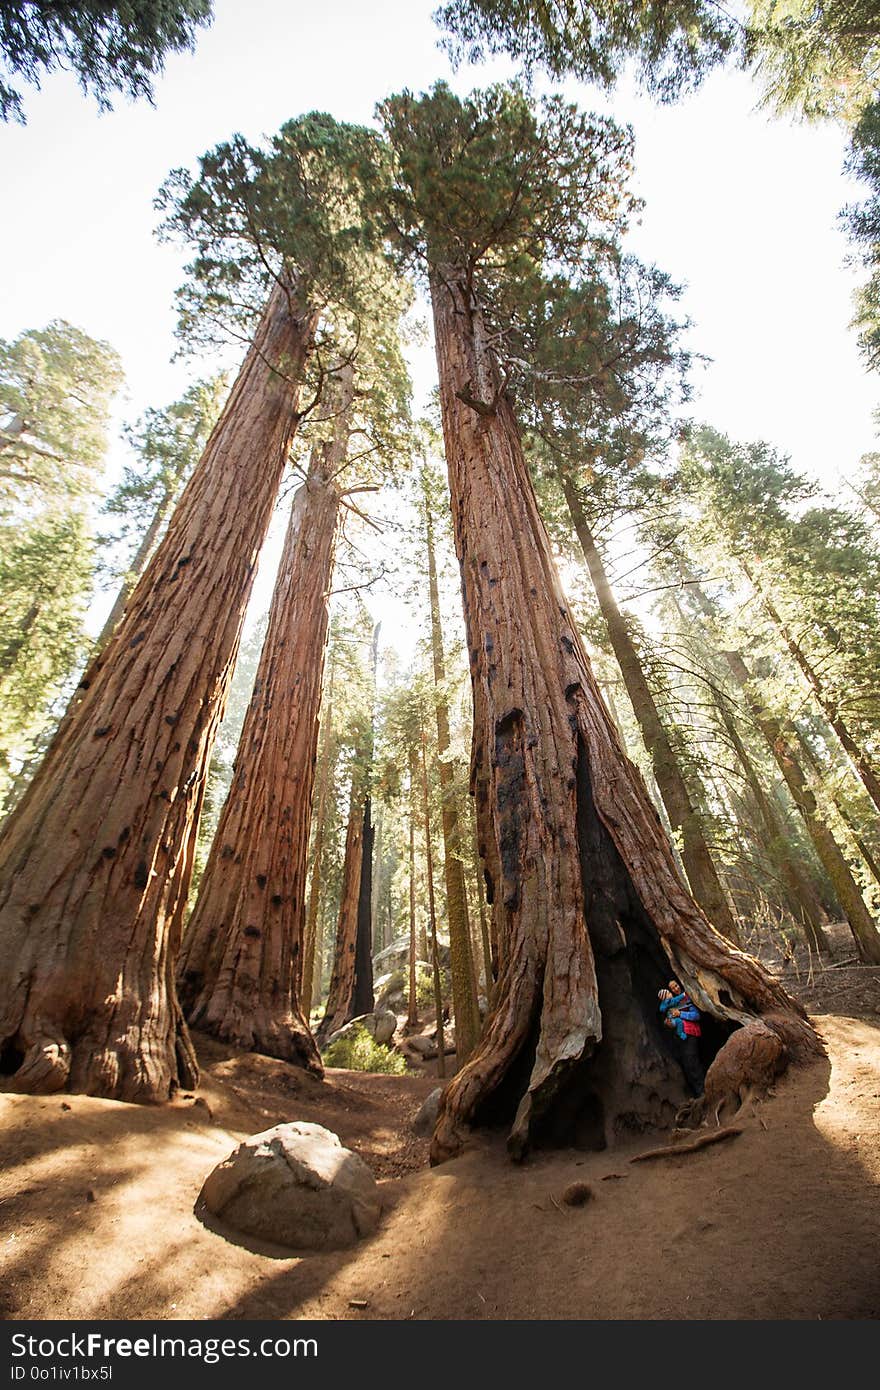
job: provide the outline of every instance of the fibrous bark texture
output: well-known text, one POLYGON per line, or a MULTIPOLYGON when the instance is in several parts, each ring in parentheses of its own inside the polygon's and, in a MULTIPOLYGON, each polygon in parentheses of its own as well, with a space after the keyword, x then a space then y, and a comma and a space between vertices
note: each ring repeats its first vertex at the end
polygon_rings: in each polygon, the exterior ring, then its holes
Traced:
POLYGON ((0 838, 0 1044, 14 1089, 46 1092, 63 1088, 130 1101, 164 1101, 177 1083, 192 1084, 197 1071, 174 991, 174 969, 208 761, 224 706, 255 571, 297 419, 298 385, 316 326, 316 316, 298 305, 289 285, 276 288, 222 413, 164 537, 135 590, 117 630, 91 666, 33 782, 0 838))
POLYGON ((296 995, 305 924, 307 856, 330 588, 340 497, 330 477, 324 448, 315 449, 308 478, 295 495, 274 591, 267 632, 237 754, 233 779, 219 822, 183 946, 178 972, 178 991, 188 1022, 226 1042, 295 1063, 321 1075, 321 1059, 296 995))
POLYGON ((683 1079, 658 1025, 656 992, 671 972, 682 980, 702 1009, 730 1029, 774 1008, 799 1020, 799 1009, 753 959, 732 946, 709 924, 681 881, 664 831, 639 774, 623 753, 560 588, 520 442, 518 426, 466 276, 447 264, 431 277, 443 424, 457 549, 461 566, 474 702, 473 783, 480 845, 497 933, 500 973, 492 1012, 477 1050, 444 1091, 431 1151, 435 1163, 459 1151, 466 1126, 516 1105, 508 1148, 517 1157, 540 1137, 563 1138, 558 1128, 568 1106, 583 1143, 601 1145, 645 1125, 668 1122, 684 1095, 683 1079))

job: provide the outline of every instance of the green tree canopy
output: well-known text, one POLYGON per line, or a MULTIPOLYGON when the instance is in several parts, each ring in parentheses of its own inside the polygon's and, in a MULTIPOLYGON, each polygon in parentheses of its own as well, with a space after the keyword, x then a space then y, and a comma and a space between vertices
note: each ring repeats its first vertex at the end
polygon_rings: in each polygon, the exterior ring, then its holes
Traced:
POLYGON ((376 226, 366 207, 375 202, 388 159, 377 131, 339 123, 327 114, 310 112, 289 122, 261 149, 238 134, 201 157, 197 174, 183 168, 172 172, 156 199, 157 209, 165 214, 159 237, 182 241, 196 252, 179 293, 179 336, 188 347, 225 341, 231 336, 248 340, 274 283, 284 283, 313 306, 364 319, 378 311, 377 296, 386 277, 376 226))
POLYGON ((153 98, 151 78, 161 71, 167 54, 194 49, 196 29, 211 22, 212 0, 126 0, 122 3, 100 3, 96 0, 82 0, 78 3, 57 3, 53 0, 13 0, 0 6, 0 119, 24 120, 21 94, 12 79, 39 88, 42 74, 65 68, 75 72, 84 93, 94 94, 101 109, 110 109, 110 95, 119 91, 129 96, 153 98))
POLYGON ((471 0, 449 0, 434 15, 447 32, 446 45, 454 57, 481 61, 489 53, 505 53, 523 62, 527 71, 539 65, 557 79, 567 75, 612 86, 626 61, 634 59, 648 88, 665 99, 698 82, 700 76, 733 49, 739 39, 739 27, 727 11, 710 0, 641 0, 626 5, 615 0, 471 0))
POLYGON ((108 343, 94 339, 64 320, 55 320, 42 330, 25 330, 13 341, 0 340, 0 512, 7 513, 14 508, 79 496, 93 488, 106 449, 110 402, 124 381, 120 358, 108 343))

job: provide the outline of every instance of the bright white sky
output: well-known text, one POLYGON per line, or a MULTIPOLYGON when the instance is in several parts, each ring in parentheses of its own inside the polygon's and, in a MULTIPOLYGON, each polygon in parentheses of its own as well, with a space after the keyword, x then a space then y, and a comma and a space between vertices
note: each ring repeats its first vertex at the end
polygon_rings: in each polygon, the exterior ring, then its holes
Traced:
MULTIPOLYGON (((238 130, 255 142, 300 111, 324 108, 340 119, 369 122, 378 99, 405 86, 419 91, 444 76, 461 92, 507 74, 506 63, 452 74, 430 17, 437 0, 215 0, 215 25, 201 34, 195 54, 172 59, 156 88, 156 107, 122 102, 114 113, 101 115, 66 73, 47 78, 41 92, 26 96, 27 127, 0 126, 0 167, 6 207, 0 222, 0 257, 6 270, 0 302, 0 336, 8 338, 60 316, 114 345, 122 355, 128 386, 119 414, 131 419, 148 405, 165 405, 212 363, 173 363, 174 295, 185 256, 154 241, 153 196, 167 174, 238 130)), ((871 412, 880 404, 880 381, 864 372, 849 325, 857 273, 845 269, 846 241, 835 220, 842 204, 860 195, 841 175, 846 135, 833 127, 801 127, 756 113, 757 91, 742 74, 721 71, 695 96, 666 109, 622 89, 610 108, 636 130, 637 189, 648 202, 632 248, 687 285, 682 307, 695 323, 690 345, 713 360, 697 377, 698 394, 690 412, 739 439, 764 437, 837 492, 876 438, 871 412)), ((572 85, 565 90, 584 106, 607 110, 608 99, 572 85)), ((430 357, 416 365, 420 386, 430 385, 430 357)))

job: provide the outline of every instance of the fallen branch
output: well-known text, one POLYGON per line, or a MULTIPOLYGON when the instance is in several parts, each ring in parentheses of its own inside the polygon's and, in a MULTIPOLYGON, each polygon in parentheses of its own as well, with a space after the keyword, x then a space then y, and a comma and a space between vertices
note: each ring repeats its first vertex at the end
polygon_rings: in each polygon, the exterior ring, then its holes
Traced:
POLYGON ((729 1126, 700 1135, 688 1143, 661 1147, 646 1151, 631 1158, 630 1164, 657 1158, 672 1157, 688 1153, 694 1152, 707 1146, 739 1135, 744 1131, 739 1127, 729 1126))

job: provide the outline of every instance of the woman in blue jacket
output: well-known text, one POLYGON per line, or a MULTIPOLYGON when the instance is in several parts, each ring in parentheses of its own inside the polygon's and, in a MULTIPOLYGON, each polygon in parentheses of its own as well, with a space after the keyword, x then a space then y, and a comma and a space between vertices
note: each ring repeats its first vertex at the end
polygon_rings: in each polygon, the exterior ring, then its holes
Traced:
POLYGON ((699 1055, 698 1039, 701 1035, 700 1013, 679 983, 674 979, 669 981, 668 986, 658 992, 659 1007, 665 1026, 675 1032, 679 1045, 679 1060, 690 1090, 696 1096, 703 1094, 705 1074, 699 1055))

